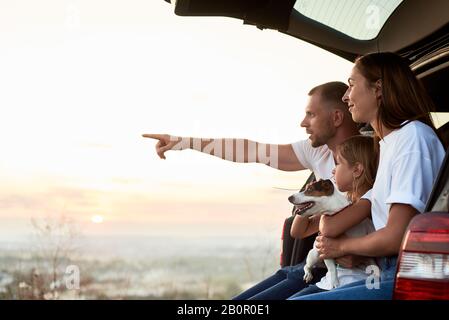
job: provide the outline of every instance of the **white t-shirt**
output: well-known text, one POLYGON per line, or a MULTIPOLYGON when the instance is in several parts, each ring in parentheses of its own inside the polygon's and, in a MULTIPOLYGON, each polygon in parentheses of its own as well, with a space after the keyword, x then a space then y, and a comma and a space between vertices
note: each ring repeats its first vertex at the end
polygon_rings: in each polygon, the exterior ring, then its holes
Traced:
POLYGON ((445 153, 444 149, 434 131, 428 126, 419 121, 411 121, 401 128, 390 133, 380 141, 380 161, 371 196, 373 225, 377 231, 386 226, 391 204, 396 203, 409 204, 419 211, 423 212, 434 182, 441 166, 445 153))
POLYGON ((332 171, 335 167, 335 161, 331 150, 325 145, 318 147, 312 147, 311 142, 309 139, 296 142, 292 144, 293 149, 298 159, 303 166, 308 169, 314 172, 315 176, 317 180, 323 179, 323 180, 332 178, 332 171))

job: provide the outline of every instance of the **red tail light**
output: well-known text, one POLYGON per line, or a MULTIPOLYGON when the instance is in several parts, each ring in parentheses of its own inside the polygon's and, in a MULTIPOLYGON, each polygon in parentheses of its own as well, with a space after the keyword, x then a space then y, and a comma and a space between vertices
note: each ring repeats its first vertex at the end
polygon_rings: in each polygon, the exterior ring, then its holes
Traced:
POLYGON ((399 254, 398 269, 395 286, 394 299, 415 300, 449 300, 449 213, 426 213, 416 216, 410 223, 399 254))

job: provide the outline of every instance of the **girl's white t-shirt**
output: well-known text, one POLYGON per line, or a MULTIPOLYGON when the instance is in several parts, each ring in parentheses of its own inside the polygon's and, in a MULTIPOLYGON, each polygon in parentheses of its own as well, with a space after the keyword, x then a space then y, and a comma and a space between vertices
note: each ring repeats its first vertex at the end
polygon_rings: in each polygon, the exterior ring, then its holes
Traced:
MULTIPOLYGON (((347 268, 337 265, 337 274, 339 282, 340 287, 357 281, 366 280, 368 276, 372 274, 371 269, 366 269, 371 265, 377 265, 374 259, 367 259, 365 264, 358 265, 357 267, 351 268, 347 268)), ((354 227, 347 231, 349 234, 353 228, 358 228, 357 233, 365 234, 369 234, 375 230, 371 219, 367 218, 358 225, 354 227)), ((331 277, 329 270, 324 277, 323 276, 318 283, 314 284, 321 289, 326 290, 332 290, 331 277)), ((369 200, 371 192, 371 189, 360 198, 364 199, 369 200)))

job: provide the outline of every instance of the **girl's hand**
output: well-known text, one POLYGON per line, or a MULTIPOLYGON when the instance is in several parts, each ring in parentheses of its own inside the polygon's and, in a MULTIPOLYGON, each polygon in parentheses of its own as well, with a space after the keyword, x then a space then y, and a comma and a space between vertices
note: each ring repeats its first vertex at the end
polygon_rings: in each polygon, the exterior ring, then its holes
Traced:
POLYGON ((334 238, 330 238, 322 236, 317 236, 316 239, 316 243, 315 247, 316 247, 320 255, 321 260, 322 259, 331 259, 340 257, 345 255, 341 247, 341 244, 344 239, 340 238, 336 239, 334 238))

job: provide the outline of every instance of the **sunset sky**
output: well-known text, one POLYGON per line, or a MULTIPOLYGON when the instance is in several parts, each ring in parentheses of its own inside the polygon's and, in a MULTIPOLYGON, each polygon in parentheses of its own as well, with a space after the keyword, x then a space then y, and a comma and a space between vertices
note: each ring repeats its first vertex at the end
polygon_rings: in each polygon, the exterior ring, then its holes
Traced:
POLYGON ((170 5, 161 0, 81 0, 77 1, 49 0, 1 0, 0 5, 0 139, 2 154, 0 160, 0 240, 17 239, 29 232, 29 218, 64 215, 78 222, 87 234, 192 235, 231 234, 248 233, 248 226, 255 235, 267 232, 278 233, 291 208, 286 198, 293 192, 273 188, 299 188, 308 174, 281 172, 258 164, 235 164, 189 150, 166 152, 167 160, 160 160, 154 151, 155 141, 141 138, 141 133, 163 133, 200 137, 237 137, 272 143, 288 143, 307 137, 300 125, 309 88, 324 82, 348 79, 351 63, 301 41, 274 31, 257 29, 234 19, 181 17, 174 15, 170 5))

